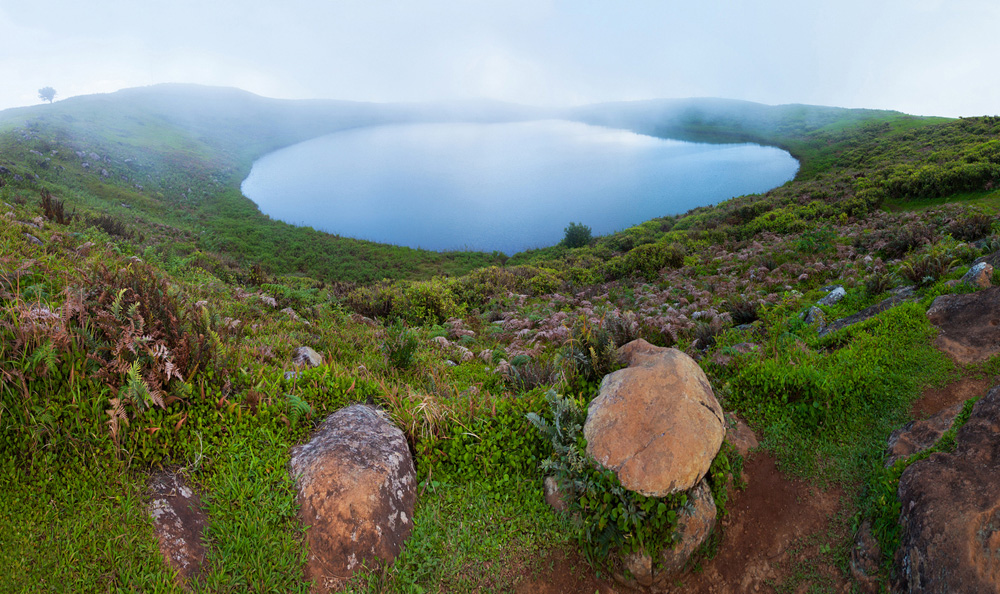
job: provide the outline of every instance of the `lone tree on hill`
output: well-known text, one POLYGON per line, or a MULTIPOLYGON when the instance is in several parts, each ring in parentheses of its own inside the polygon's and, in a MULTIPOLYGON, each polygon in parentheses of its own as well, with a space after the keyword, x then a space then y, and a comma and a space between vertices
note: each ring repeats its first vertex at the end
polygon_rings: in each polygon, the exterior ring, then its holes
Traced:
POLYGON ((56 91, 53 87, 47 86, 42 88, 38 90, 38 95, 40 99, 47 101, 51 104, 56 94, 56 91))
POLYGON ((563 240, 563 244, 570 248, 583 247, 590 243, 592 236, 592 232, 590 227, 580 223, 571 222, 568 227, 564 228, 565 235, 563 240))

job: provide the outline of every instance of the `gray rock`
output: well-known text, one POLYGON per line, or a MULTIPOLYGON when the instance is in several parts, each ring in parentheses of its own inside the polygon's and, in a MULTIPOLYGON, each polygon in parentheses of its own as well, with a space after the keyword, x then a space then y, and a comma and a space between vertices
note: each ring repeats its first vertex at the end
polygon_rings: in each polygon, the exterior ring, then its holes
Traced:
POLYGON ((825 306, 832 306, 839 302, 846 294, 846 290, 841 286, 837 286, 832 289, 828 295, 818 301, 818 305, 825 306))
POLYGON ((837 320, 825 327, 820 329, 819 336, 823 336, 871 318, 900 304, 908 300, 912 300, 914 294, 911 287, 906 287, 900 290, 896 290, 894 295, 853 315, 843 318, 837 320))
POLYGON ((811 306, 805 313, 803 317, 804 322, 809 325, 817 325, 821 327, 825 325, 826 317, 824 312, 815 306, 811 306))

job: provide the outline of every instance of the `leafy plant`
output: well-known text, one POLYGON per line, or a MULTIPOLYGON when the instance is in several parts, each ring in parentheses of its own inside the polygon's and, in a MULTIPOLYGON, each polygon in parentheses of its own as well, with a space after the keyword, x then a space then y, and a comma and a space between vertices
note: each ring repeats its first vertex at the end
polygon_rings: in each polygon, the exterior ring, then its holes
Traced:
POLYGON ((592 232, 590 227, 581 223, 571 222, 564 230, 564 234, 563 245, 570 248, 577 248, 585 246, 589 244, 592 238, 592 232))
POLYGON ((407 328, 401 320, 398 320, 386 329, 385 337, 382 343, 382 349, 390 364, 395 369, 404 371, 410 368, 414 361, 414 357, 419 345, 419 341, 414 333, 407 328))

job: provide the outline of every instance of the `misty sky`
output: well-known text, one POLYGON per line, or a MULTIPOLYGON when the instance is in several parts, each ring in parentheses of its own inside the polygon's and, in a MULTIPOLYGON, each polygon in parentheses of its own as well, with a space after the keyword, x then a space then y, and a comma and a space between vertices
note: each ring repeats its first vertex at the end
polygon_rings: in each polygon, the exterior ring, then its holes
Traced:
POLYGON ((1000 76, 996 75, 1000 44, 1000 3, 995 0, 688 0, 611 1, 577 0, 36 0, 3 0, 0 4, 0 108, 38 104, 37 89, 52 85, 60 98, 165 82, 185 82, 238 87, 269 97, 404 101, 444 100, 484 97, 537 105, 570 105, 615 100, 711 96, 749 100, 770 104, 793 103, 893 109, 920 115, 1000 115, 1000 76))

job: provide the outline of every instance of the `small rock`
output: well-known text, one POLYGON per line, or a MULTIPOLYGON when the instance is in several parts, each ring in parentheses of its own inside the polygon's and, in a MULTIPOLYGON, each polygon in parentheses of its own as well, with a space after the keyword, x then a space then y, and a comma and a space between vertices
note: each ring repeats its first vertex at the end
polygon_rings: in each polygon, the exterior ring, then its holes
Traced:
POLYGON ((23 233, 24 236, 28 242, 34 245, 43 245, 43 242, 38 238, 28 233, 23 233))
POLYGON ((885 465, 887 467, 891 466, 898 460, 920 452, 934 445, 938 440, 951 426, 955 418, 963 407, 963 403, 959 403, 949 408, 941 411, 927 419, 910 422, 893 432, 888 439, 887 454, 885 465))
POLYGON ((988 288, 992 286, 992 278, 994 270, 993 266, 986 262, 982 262, 973 265, 970 269, 961 279, 961 283, 981 288, 988 288))
POLYGON ((620 583, 629 587, 639 586, 660 591, 671 583, 674 576, 681 571, 694 551, 707 540, 715 526, 717 517, 717 508, 706 480, 701 480, 696 487, 688 492, 688 504, 678 512, 677 540, 671 548, 661 549, 655 564, 651 555, 643 553, 632 553, 621 559, 630 576, 614 572, 614 578, 620 583))
POLYGON ((838 285, 832 289, 828 295, 818 301, 818 305, 825 306, 832 306, 839 302, 846 295, 846 291, 843 287, 838 285))
POLYGON ((564 512, 568 510, 569 506, 569 501, 567 495, 560 487, 558 480, 553 476, 547 476, 544 481, 544 489, 546 502, 557 512, 564 512))
POLYGON ((882 554, 880 546, 872 534, 870 521, 866 520, 859 528, 855 538, 854 545, 850 553, 849 566, 852 576, 865 594, 874 594, 879 591, 879 582, 878 577, 882 554))
POLYGON ((822 327, 825 323, 825 313, 816 306, 811 306, 805 313, 803 317, 804 320, 807 325, 817 325, 822 327))
POLYGON ((759 443, 753 430, 735 413, 726 413, 727 426, 725 441, 734 447, 741 456, 746 457, 750 451, 758 447, 759 443))
POLYGON ((323 364, 323 360, 322 356, 309 346, 303 346, 296 349, 293 357, 293 361, 296 365, 301 366, 317 367, 323 364))

